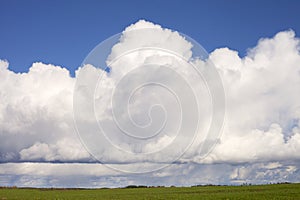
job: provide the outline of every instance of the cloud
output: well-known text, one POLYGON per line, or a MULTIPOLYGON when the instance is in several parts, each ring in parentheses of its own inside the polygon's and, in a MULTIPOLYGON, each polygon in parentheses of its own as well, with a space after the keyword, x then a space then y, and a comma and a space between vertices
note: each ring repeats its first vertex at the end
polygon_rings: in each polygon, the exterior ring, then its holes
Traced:
POLYGON ((238 53, 227 48, 218 49, 211 53, 210 57, 218 68, 224 83, 227 99, 227 113, 223 136, 216 148, 214 153, 209 156, 211 160, 230 162, 252 162, 265 160, 280 160, 299 159, 300 141, 299 142, 300 108, 300 71, 299 64, 300 60, 299 51, 299 39, 295 37, 295 33, 291 30, 278 33, 272 38, 261 39, 255 48, 250 49, 248 55, 243 58, 238 57, 238 53))
POLYGON ((131 184, 140 185, 160 185, 169 186, 173 185, 178 186, 183 186, 214 184, 241 184, 245 183, 264 184, 282 182, 296 182, 300 179, 299 162, 293 162, 285 163, 279 162, 268 162, 264 163, 256 163, 232 165, 228 164, 215 164, 201 165, 193 163, 185 164, 174 164, 163 170, 145 174, 125 174, 108 168, 103 165, 92 163, 88 164, 84 163, 6 163, 0 165, 0 185, 16 185, 26 187, 123 187, 131 184))
MULTIPOLYGON (((8 61, 0 61, 0 163, 0 180, 6 180, 1 185, 10 184, 42 186, 46 185, 61 186, 71 184, 72 176, 80 174, 81 179, 88 186, 88 180, 96 181, 89 186, 114 186, 143 183, 143 175, 125 175, 97 164, 95 159, 87 152, 76 133, 73 119, 74 89, 79 78, 86 81, 78 89, 79 98, 75 100, 80 107, 77 122, 80 126, 81 139, 85 140, 88 151, 95 150, 94 155, 102 161, 109 163, 110 167, 119 169, 121 165, 126 169, 137 170, 141 168, 152 169, 151 165, 160 166, 162 162, 179 161, 159 171, 148 174, 152 178, 146 183, 172 185, 210 183, 239 183, 245 181, 261 183, 272 181, 299 181, 300 121, 300 53, 299 40, 292 30, 277 33, 274 37, 261 39, 255 47, 249 50, 246 56, 241 58, 237 52, 226 48, 217 49, 208 55, 221 76, 226 96, 226 116, 222 134, 212 152, 204 158, 201 152, 201 145, 206 136, 200 133, 207 131, 212 109, 209 94, 204 90, 205 84, 185 62, 179 60, 167 51, 163 52, 156 49, 162 48, 174 52, 188 61, 192 56, 193 44, 178 33, 142 20, 125 29, 119 42, 113 46, 105 63, 112 68, 109 74, 91 65, 84 65, 76 71, 76 78, 71 77, 68 70, 57 66, 34 62, 27 73, 15 73, 9 69, 8 61), (134 95, 129 102, 130 116, 139 128, 144 127, 144 133, 131 126, 132 120, 128 120, 127 107, 117 106, 122 127, 138 137, 146 137, 160 128, 166 118, 164 133, 140 143, 121 134, 119 128, 112 124, 115 119, 112 114, 111 97, 112 89, 118 88, 120 92, 114 101, 115 105, 125 105, 124 100, 128 95, 127 90, 136 88, 141 82, 154 80, 169 84, 178 94, 182 101, 190 103, 185 108, 191 116, 199 114, 195 111, 185 83, 192 85, 198 99, 202 97, 203 101, 198 108, 204 117, 200 118, 202 123, 197 133, 198 137, 183 156, 178 161, 173 154, 179 155, 190 142, 190 136, 176 135, 180 122, 178 115, 180 108, 172 92, 154 86, 135 91, 134 95), (98 131, 98 122, 111 135, 105 135, 123 150, 134 154, 125 156, 123 151, 116 150, 100 136, 93 137, 98 131), (137 50, 120 58, 126 51, 138 48, 142 43, 143 47, 156 46, 155 50, 137 50), (90 111, 95 107, 83 103, 91 96, 95 97, 96 115, 90 111), (94 86, 102 72, 101 87, 94 86), (126 73, 134 75, 135 79, 123 79, 126 73), (53 164, 40 162, 72 162, 69 164, 53 164), (141 153, 149 153, 158 152, 149 156, 136 156, 141 153), (150 67, 139 71, 136 67, 142 65, 150 67), (66 175, 66 181, 56 176, 57 171, 62 176, 66 175), (91 177, 103 177, 102 184, 91 177), (37 182, 29 183, 30 177, 35 177, 37 182), (155 68, 156 64, 170 68, 155 68), (165 107, 153 106, 153 102, 165 107), (163 149, 169 145, 169 149, 159 153, 163 149), (178 142, 171 145, 177 136, 178 142), (25 162, 15 164, 7 162, 25 162), (89 136, 94 139, 86 141, 89 136), (187 183, 186 176, 191 177, 187 183), (42 169, 44 174, 37 173, 42 169), (83 164, 73 164, 78 161, 83 164)), ((199 61, 202 68, 208 66, 199 61)), ((187 128, 189 133, 195 129, 187 128)))
POLYGON ((27 161, 47 161, 62 160, 64 161, 86 159, 89 155, 82 146, 74 131, 72 117, 72 96, 73 92, 74 78, 71 78, 67 69, 51 65, 47 65, 42 63, 34 63, 27 73, 14 73, 8 69, 8 62, 2 60, 0 70, 1 81, 0 88, 1 101, 0 110, 0 135, 1 139, 0 152, 0 158, 1 162, 29 160, 27 161))
MULTIPOLYGON (((198 131, 206 132, 208 121, 212 119, 209 112, 212 108, 210 94, 206 89, 207 85, 197 70, 190 63, 203 67, 207 64, 198 59, 192 59, 192 44, 177 32, 172 31, 142 20, 127 28, 122 34, 118 43, 113 45, 106 61, 107 66, 111 69, 109 73, 103 72, 102 70, 94 71, 87 57, 85 64, 77 73, 74 94, 74 104, 76 128, 89 151, 100 161, 106 163, 154 163, 154 166, 168 164, 178 160, 192 142, 198 131), (201 99, 201 105, 197 100, 201 99)), ((204 139, 205 135, 198 134, 198 139, 201 143, 204 139)), ((131 172, 138 172, 144 169, 140 167, 137 169, 132 167, 131 172)), ((122 170, 127 171, 127 168, 122 170)))

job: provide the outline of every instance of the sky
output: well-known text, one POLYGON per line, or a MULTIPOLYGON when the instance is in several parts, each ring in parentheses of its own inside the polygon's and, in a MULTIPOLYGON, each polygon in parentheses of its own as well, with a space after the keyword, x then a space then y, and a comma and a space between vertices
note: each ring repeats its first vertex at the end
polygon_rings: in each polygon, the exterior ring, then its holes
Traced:
POLYGON ((284 1, 280 0, 275 2, 270 0, 258 1, 237 1, 233 0, 225 1, 218 0, 208 1, 183 1, 179 0, 171 1, 146 0, 142 1, 131 0, 125 1, 95 1, 91 0, 85 1, 44 1, 30 0, 26 1, 14 0, 1 0, 0 23, 2 27, 0 42, 0 58, 9 60, 11 69, 16 72, 23 72, 28 70, 32 63, 40 61, 47 63, 56 64, 68 68, 73 74, 86 56, 97 44, 109 37, 122 31, 124 27, 141 19, 145 19, 186 34, 198 41, 208 52, 220 47, 229 47, 238 51, 240 55, 244 56, 248 49, 255 46, 259 38, 272 36, 276 33, 283 30, 292 29, 298 34, 300 30, 299 15, 299 1, 295 0, 284 1))
POLYGON ((64 2, 54 1, 1 1, 0 21, 2 26, 0 40, 0 186, 47 187, 120 187, 130 185, 165 185, 188 186, 202 184, 239 184, 248 183, 257 184, 300 181, 300 69, 299 8, 299 1, 192 1, 111 1, 107 2, 91 1, 64 2), (104 71, 95 66, 99 64, 108 66, 110 70, 104 71), (202 50, 198 43, 206 49, 207 53, 202 50))

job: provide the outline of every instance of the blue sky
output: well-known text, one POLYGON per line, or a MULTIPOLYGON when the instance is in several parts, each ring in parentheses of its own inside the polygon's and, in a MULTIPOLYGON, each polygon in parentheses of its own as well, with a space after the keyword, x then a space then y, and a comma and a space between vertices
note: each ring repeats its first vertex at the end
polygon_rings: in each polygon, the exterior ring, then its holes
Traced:
POLYGON ((1 26, 0 39, 0 59, 5 59, 9 61, 11 70, 18 72, 26 72, 33 62, 40 61, 46 63, 50 63, 68 68, 73 73, 78 67, 86 56, 98 43, 111 36, 122 31, 128 25, 142 18, 186 34, 195 39, 209 52, 217 48, 226 46, 238 51, 241 56, 245 55, 247 48, 255 46, 259 38, 272 36, 281 30, 293 29, 298 36, 300 29, 299 12, 300 2, 295 0, 285 1, 281 0, 275 1, 268 0, 262 1, 238 1, 233 0, 193 1, 174 0, 170 1, 149 0, 139 1, 135 0, 121 1, 89 1, 47 1, 29 0, 25 1, 17 0, 1 0, 0 22, 1 26))
MULTIPOLYGON (((232 0, 206 1, 160 1, 156 0, 100 1, 0 0, 0 186, 13 185, 31 187, 117 187, 131 184, 142 185, 174 185, 223 184, 300 182, 300 37, 300 1, 293 0, 285 1, 236 1, 232 0), (208 52, 217 73, 199 78, 189 67, 178 62, 178 55, 189 59, 202 68, 204 63, 190 57, 193 50, 190 41, 167 28, 181 32, 199 42, 208 52), (106 61, 118 61, 109 63, 111 72, 100 77, 101 71, 90 65, 83 66, 78 72, 76 77, 71 77, 94 47, 106 39, 122 31, 131 24, 130 28, 122 33, 122 40, 111 49, 104 45, 92 54, 102 62, 103 52, 110 52, 110 56, 106 61), (124 120, 125 129, 135 119, 134 131, 137 124, 148 124, 152 115, 155 123, 149 125, 149 130, 161 130, 165 132, 145 141, 129 140, 127 134, 119 133, 114 120, 124 120), (190 125, 194 118, 181 113, 181 108, 170 93, 163 89, 169 82, 182 99, 188 114, 198 111, 192 93, 202 111, 198 116, 202 125, 196 134, 198 138, 185 136, 193 131, 190 125), (212 151, 205 157, 201 154, 212 147, 202 148, 202 139, 207 139, 202 134, 211 118, 218 122, 214 129, 223 128, 212 151), (122 173, 128 169, 134 172, 150 169, 169 162, 173 164, 161 170, 138 174, 122 173), (172 135, 182 122, 180 116, 188 116, 188 131, 183 130, 181 135, 172 135), (176 53, 171 55, 136 49, 144 45, 176 53), (180 149, 185 149, 186 141, 196 139, 180 159, 170 160, 180 149), (180 76, 166 71, 149 68, 148 62, 174 69, 180 76), (151 82, 162 83, 163 88, 135 87, 137 83, 151 82), (132 35, 131 31, 143 27, 158 28, 150 32, 138 32, 132 35), (166 128, 159 129, 164 116, 171 116, 166 128), (162 106, 168 115, 162 115, 152 108, 157 105, 162 106), (109 163, 110 168, 97 162, 90 153, 100 156, 99 161, 109 163), (107 129, 114 128, 106 134, 100 134, 99 123, 107 129), (95 147, 96 152, 89 152, 83 147, 95 147), (142 95, 126 100, 127 94, 142 95), (147 157, 127 155, 123 152, 129 152, 147 157), (131 92, 131 88, 138 88, 139 92, 131 92), (212 118, 216 111, 220 118, 212 118), (221 114, 225 109, 224 122, 221 114), (116 144, 122 151, 110 144, 116 144), (153 152, 152 157, 145 153, 153 152), (247 51, 252 48, 251 53, 247 55, 247 51), (210 89, 206 93, 202 88, 210 89), (217 104, 219 109, 214 109, 217 104)), ((136 132, 150 134, 146 129, 136 132)))

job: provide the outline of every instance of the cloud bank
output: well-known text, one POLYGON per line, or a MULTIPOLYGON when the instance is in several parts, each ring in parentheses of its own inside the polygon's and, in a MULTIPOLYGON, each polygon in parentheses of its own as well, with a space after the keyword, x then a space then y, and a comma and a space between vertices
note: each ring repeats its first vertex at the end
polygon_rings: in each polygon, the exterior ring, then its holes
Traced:
MULTIPOLYGON (((201 139, 197 140, 186 153, 178 160, 179 162, 159 171, 146 174, 150 177, 145 183, 145 175, 133 175, 120 173, 95 163, 95 159, 86 151, 76 133, 73 120, 73 95, 76 79, 71 77, 68 70, 60 67, 41 63, 34 63, 27 73, 15 73, 9 69, 8 61, 0 61, 0 163, 0 175, 3 185, 13 184, 27 186, 65 186, 75 181, 72 177, 77 176, 79 187, 116 186, 134 184, 190 185, 204 183, 239 183, 244 181, 261 183, 283 181, 299 181, 300 121, 300 42, 292 30, 277 33, 273 38, 260 39, 256 47, 249 50, 246 56, 241 58, 236 51, 225 48, 217 49, 208 55, 215 65, 223 82, 226 96, 226 116, 222 135, 212 152, 204 158, 198 151, 201 139), (87 181, 96 177, 92 185, 87 181), (98 181, 102 177, 107 181, 98 181), (71 164, 55 164, 59 162, 71 164)), ((107 62, 111 61, 129 48, 133 48, 138 45, 158 45, 172 50, 183 57, 190 58, 192 45, 177 33, 142 20, 125 29, 122 40, 114 46, 107 62), (130 29, 155 28, 156 32, 148 36, 130 35, 130 29)), ((133 66, 149 62, 171 63, 179 68, 186 78, 193 82, 193 73, 180 68, 183 63, 177 63, 167 55, 149 56, 149 52, 138 52, 113 64, 111 73, 105 73, 104 85, 108 88, 114 88, 123 72, 133 66)), ((112 136, 124 148, 131 151, 152 151, 172 141, 172 134, 167 135, 139 149, 121 137, 112 136)), ((102 158, 116 164, 127 161, 130 167, 139 168, 145 165, 139 165, 142 160, 121 157, 119 153, 107 150, 102 158)), ((84 70, 90 79, 103 71, 90 65, 87 65, 77 71, 84 70)), ((145 124, 149 119, 141 113, 137 112, 132 114, 139 124, 145 124)), ((141 91, 144 98, 159 101, 155 93, 141 91)), ((99 106, 98 119, 107 120, 105 114, 108 108, 99 106)), ((97 92, 99 102, 107 102, 105 91, 101 90, 97 92)), ((165 159, 169 154, 160 154, 146 162, 155 162, 165 159)), ((139 108, 149 108, 147 101, 136 101, 134 105, 139 108)), ((162 92, 158 95, 169 102, 168 96, 161 96, 162 92)), ((87 116, 82 112, 82 118, 88 120, 87 116)), ((175 129, 172 125, 169 130, 175 129)), ((171 107, 168 111, 172 113, 171 107)))

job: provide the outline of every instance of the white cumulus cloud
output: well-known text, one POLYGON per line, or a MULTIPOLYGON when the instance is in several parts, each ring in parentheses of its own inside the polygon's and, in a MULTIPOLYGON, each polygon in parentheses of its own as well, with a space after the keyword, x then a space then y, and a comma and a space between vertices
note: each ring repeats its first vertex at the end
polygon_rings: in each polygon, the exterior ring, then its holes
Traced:
MULTIPOLYGON (((239 183, 245 181, 264 183, 270 181, 299 181, 300 122, 300 41, 292 30, 277 33, 274 37, 261 39, 255 47, 249 50, 246 56, 240 57, 238 52, 225 48, 217 49, 208 55, 218 70, 223 83, 226 97, 226 115, 222 134, 212 152, 204 158, 198 151, 205 136, 201 135, 207 128, 208 119, 204 119, 196 140, 179 162, 159 171, 149 174, 153 178, 146 183, 172 185, 210 183, 239 183), (190 177, 186 183, 185 177, 190 177)), ((108 181, 104 184, 116 186, 128 183, 143 183, 143 176, 130 176, 102 167, 96 170, 98 164, 69 164, 29 163, 34 162, 96 162, 85 149, 76 132, 73 119, 73 97, 76 80, 80 75, 84 80, 88 89, 92 88, 102 70, 90 65, 86 65, 77 70, 75 78, 71 77, 68 70, 57 66, 34 62, 27 73, 16 73, 10 70, 8 61, 0 60, 0 162, 5 163, 0 165, 0 184, 30 185, 28 178, 35 177, 37 181, 31 185, 46 185, 58 186, 72 184, 72 177, 79 172, 87 186, 95 173, 98 178, 103 175, 108 181), (67 183, 54 174, 59 170, 60 175, 68 176, 67 183), (24 178, 13 179, 14 174, 24 178), (21 164, 14 164, 8 162, 26 162, 21 164), (41 168, 45 171, 37 173, 41 168)), ((161 52, 156 49, 167 49, 186 59, 191 59, 193 45, 178 33, 146 21, 142 20, 124 29, 120 42, 113 46, 107 61, 111 68, 111 73, 104 73, 101 88, 90 90, 80 89, 81 98, 75 99, 80 103, 92 95, 95 99, 97 113, 90 118, 89 107, 81 107, 78 119, 85 137, 93 136, 100 120, 106 130, 114 130, 109 137, 124 150, 136 153, 149 153, 169 145, 176 137, 175 133, 181 120, 177 116, 179 109, 172 93, 153 87, 148 90, 136 90, 136 97, 130 100, 129 106, 133 120, 141 127, 148 127, 147 124, 153 124, 144 133, 134 132, 142 137, 158 130, 166 116, 170 122, 166 122, 164 135, 139 144, 119 134, 118 129, 111 124, 112 116, 108 114, 112 111, 109 97, 113 90, 127 73, 142 65, 150 66, 154 63, 163 66, 170 66, 198 91, 196 97, 205 97, 199 108, 206 115, 212 109, 207 99, 210 94, 203 92, 205 85, 199 81, 191 69, 168 52, 161 52), (118 58, 129 50, 155 45, 156 50, 139 50, 118 58), (152 107, 152 102, 165 105, 165 111, 158 107, 152 107), (152 34, 144 30, 152 29, 152 34)), ((100 150, 101 159, 110 163, 112 167, 122 163, 133 169, 146 168, 152 163, 159 163, 169 159, 174 152, 182 150, 180 145, 175 146, 162 153, 147 157, 143 156, 124 156, 118 150, 114 150, 99 138, 98 145, 90 148, 100 150)), ((125 84, 119 87, 123 91, 155 76, 156 80, 171 83, 176 74, 159 73, 161 68, 136 71, 135 79, 125 79, 125 84)), ((177 81, 171 86, 185 92, 184 83, 177 81)), ((123 92, 118 97, 115 105, 119 105, 127 94, 123 92)), ((186 145, 190 139, 179 135, 180 141, 186 145)), ((93 179, 93 186, 101 186, 100 182, 93 179)), ((124 126, 130 130, 135 130, 125 121, 124 126)), ((183 99, 188 102, 189 95, 182 95, 183 99)), ((120 115, 120 119, 126 120, 127 115, 120 115)), ((187 109, 192 109, 192 102, 187 109)))

